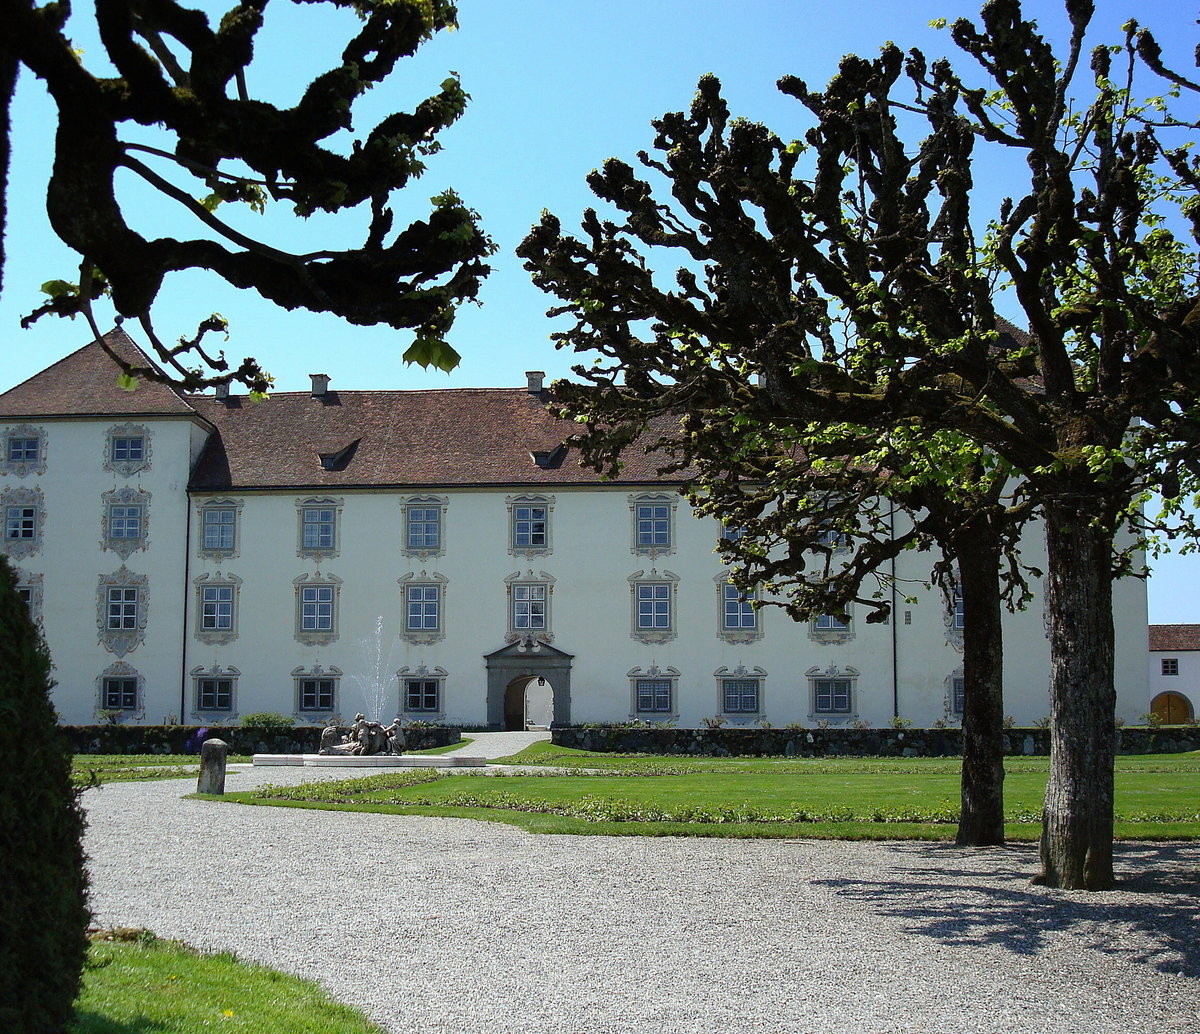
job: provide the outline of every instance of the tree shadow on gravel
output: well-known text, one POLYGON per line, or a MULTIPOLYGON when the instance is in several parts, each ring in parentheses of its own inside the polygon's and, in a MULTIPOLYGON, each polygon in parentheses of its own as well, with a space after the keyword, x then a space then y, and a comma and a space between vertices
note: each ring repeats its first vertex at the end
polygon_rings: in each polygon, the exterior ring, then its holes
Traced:
POLYGON ((928 858, 930 865, 906 864, 898 867, 895 880, 823 879, 814 882, 871 907, 880 914, 904 921, 908 931, 952 945, 995 945, 1018 955, 1037 956, 1054 936, 1069 934, 1086 948, 1175 975, 1200 976, 1200 934, 1195 923, 1200 900, 1200 845, 1117 844, 1118 887, 1112 892, 1060 892, 1028 884, 1036 869, 1036 849, 1025 847, 985 849, 974 853, 946 845, 896 844, 895 851, 913 860, 928 858))

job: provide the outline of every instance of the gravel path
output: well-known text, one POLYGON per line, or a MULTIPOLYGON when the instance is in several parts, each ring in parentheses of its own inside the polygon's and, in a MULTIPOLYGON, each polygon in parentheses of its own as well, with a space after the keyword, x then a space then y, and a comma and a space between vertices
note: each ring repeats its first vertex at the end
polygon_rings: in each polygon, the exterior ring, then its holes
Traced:
MULTIPOLYGON (((392 1033, 450 1034, 740 1034, 745 1031, 955 1034, 1075 1034, 1200 1034, 1200 845, 1124 845, 1117 851, 1122 890, 1096 894, 1050 892, 1028 886, 1036 855, 1028 846, 963 852, 945 845, 539 836, 499 824, 461 820, 261 808, 182 800, 191 782, 113 783, 86 793, 93 908, 101 925, 143 926, 204 949, 224 950, 317 980, 338 997, 362 1008, 392 1033)), ((228 788, 340 775, 331 770, 264 769, 231 771, 228 788)))

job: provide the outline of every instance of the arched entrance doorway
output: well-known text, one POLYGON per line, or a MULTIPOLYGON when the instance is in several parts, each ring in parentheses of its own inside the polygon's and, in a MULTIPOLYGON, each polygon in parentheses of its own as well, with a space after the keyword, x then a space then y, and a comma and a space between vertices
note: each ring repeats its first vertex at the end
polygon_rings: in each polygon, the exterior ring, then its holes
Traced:
POLYGON ((1151 705, 1151 711, 1161 724, 1182 724, 1192 722, 1194 715, 1194 711, 1190 702, 1183 694, 1172 691, 1160 693, 1153 698, 1151 705))
POLYGON ((533 717, 534 724, 560 726, 570 723, 571 667, 573 656, 544 643, 538 643, 534 646, 518 641, 485 656, 487 671, 487 706, 488 726, 499 729, 524 728, 527 717, 533 717), (537 685, 539 677, 544 684, 537 685))
POLYGON ((510 682, 505 693, 504 730, 523 730, 531 728, 548 728, 553 722, 553 686, 544 676, 519 676, 510 682))

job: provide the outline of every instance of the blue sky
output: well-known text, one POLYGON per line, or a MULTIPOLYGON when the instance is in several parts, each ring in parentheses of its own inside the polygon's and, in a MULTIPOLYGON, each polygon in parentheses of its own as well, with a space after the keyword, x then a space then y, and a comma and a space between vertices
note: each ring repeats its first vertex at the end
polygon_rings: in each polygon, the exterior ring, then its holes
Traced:
MULTIPOLYGON (((700 75, 717 74, 734 113, 765 122, 786 138, 803 132, 800 106, 777 92, 773 83, 785 73, 822 86, 846 52, 873 55, 886 40, 936 56, 952 51, 947 32, 929 28, 931 19, 975 15, 978 6, 958 0, 845 0, 836 4, 806 0, 459 0, 460 30, 435 37, 355 110, 362 131, 392 109, 409 107, 432 92, 451 69, 458 72, 472 100, 463 119, 441 138, 445 149, 408 193, 399 213, 409 220, 427 211, 429 197, 451 186, 477 211, 499 247, 480 305, 463 308, 450 339, 464 359, 452 375, 403 365, 400 357, 408 341, 391 329, 349 327, 328 316, 283 312, 210 276, 186 274, 165 289, 156 308, 156 327, 166 339, 194 330, 199 320, 216 310, 231 320, 230 358, 254 355, 276 376, 276 390, 303 390, 310 372, 327 372, 341 389, 519 385, 530 368, 565 377, 573 360, 549 344, 548 298, 533 287, 512 251, 546 208, 572 227, 592 200, 585 175, 610 155, 632 160, 652 143, 651 118, 688 106, 700 75)), ((39 82, 24 73, 13 112, 15 132, 5 293, 0 302, 0 332, 4 345, 0 390, 16 383, 83 344, 88 335, 82 323, 45 319, 28 332, 19 328, 19 317, 39 304, 38 285, 51 278, 77 279, 75 258, 55 241, 44 214, 42 189, 50 166, 53 110, 39 82)), ((251 92, 278 103, 288 101, 333 60, 331 44, 347 38, 354 20, 344 13, 272 0, 249 80, 251 92)), ((1191 48, 1196 11, 1178 0, 1099 0, 1092 30, 1095 40, 1119 41, 1121 23, 1133 13, 1165 42, 1191 48)), ((1151 621, 1200 621, 1187 585, 1200 571, 1192 556, 1161 561, 1150 590, 1151 621)), ((361 224, 244 215, 237 226, 287 246, 329 237, 356 244, 361 224)), ((131 222, 145 233, 194 232, 167 204, 129 190, 131 222)), ((71 31, 89 67, 97 68, 102 49, 88 31, 88 4, 80 4, 71 31)), ((1025 5, 1050 37, 1063 39, 1062 4, 1039 0, 1025 5)), ((1003 189, 1002 169, 976 168, 981 189, 997 196, 1003 189)), ((215 12, 225 5, 198 3, 215 12)))

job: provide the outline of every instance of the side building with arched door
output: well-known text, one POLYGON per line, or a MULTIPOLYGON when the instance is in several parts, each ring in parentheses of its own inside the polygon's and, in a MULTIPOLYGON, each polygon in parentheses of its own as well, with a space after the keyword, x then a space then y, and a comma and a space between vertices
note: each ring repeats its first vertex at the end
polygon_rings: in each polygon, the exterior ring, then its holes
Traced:
POLYGON ((1200 700, 1200 624, 1151 624, 1149 628, 1148 712, 1161 724, 1183 724, 1195 721, 1200 700))

